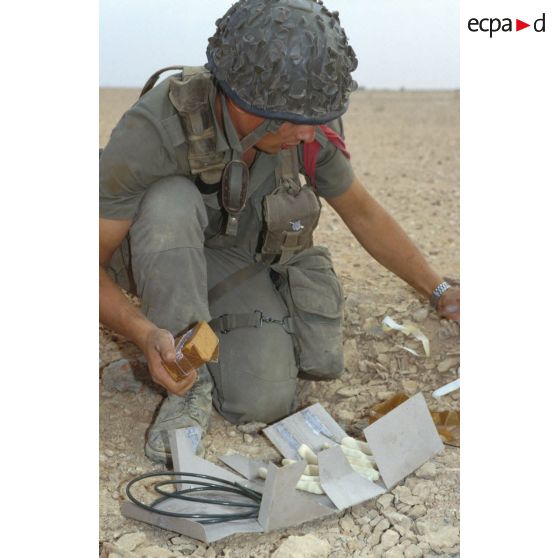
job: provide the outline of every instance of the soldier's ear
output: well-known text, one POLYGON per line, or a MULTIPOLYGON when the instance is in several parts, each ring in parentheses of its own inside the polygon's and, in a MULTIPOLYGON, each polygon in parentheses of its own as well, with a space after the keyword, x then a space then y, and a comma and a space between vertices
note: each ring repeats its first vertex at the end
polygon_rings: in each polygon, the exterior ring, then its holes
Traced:
POLYGON ((247 132, 251 131, 265 120, 264 118, 253 114, 236 105, 232 99, 227 98, 227 106, 233 122, 240 127, 241 131, 247 132))

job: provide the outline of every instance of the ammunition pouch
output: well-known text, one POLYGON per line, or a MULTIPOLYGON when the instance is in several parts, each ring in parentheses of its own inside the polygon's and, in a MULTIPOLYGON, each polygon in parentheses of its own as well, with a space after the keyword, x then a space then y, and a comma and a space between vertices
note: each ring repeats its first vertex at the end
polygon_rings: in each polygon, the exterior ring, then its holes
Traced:
POLYGON ((263 240, 261 251, 263 255, 280 255, 279 263, 285 263, 296 253, 313 246, 313 232, 317 226, 321 209, 321 205, 318 197, 308 185, 301 185, 298 169, 298 150, 294 147, 280 152, 280 163, 276 171, 276 178, 277 188, 263 199, 263 215, 264 219, 263 240))

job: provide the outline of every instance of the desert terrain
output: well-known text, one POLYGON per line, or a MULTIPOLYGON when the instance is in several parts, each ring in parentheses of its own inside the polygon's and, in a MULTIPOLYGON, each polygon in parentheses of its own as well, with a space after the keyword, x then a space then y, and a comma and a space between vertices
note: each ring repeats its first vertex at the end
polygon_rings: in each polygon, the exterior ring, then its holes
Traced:
MULTIPOLYGON (((459 555, 459 447, 455 442, 385 495, 334 516, 268 534, 237 535, 209 545, 123 517, 118 508, 127 482, 136 475, 159 469, 143 455, 144 436, 163 397, 162 391, 149 380, 136 347, 102 327, 100 331, 100 551, 105 558, 252 557, 395 558, 454 557, 459 555), (126 358, 135 370, 112 364, 126 358)), ((459 362, 459 326, 438 318, 410 287, 369 257, 325 202, 315 242, 329 247, 345 293, 345 374, 336 382, 299 382, 299 408, 319 401, 349 434, 356 436, 366 424, 371 407, 399 392, 424 394, 431 410, 459 410, 459 390, 436 401, 431 391, 457 378, 459 362), (398 321, 416 324, 430 339, 431 353, 427 358, 419 342, 400 333, 383 333, 379 325, 386 314, 398 321), (420 356, 411 355, 400 346, 412 347, 420 356)), ((382 91, 358 90, 352 95, 350 108, 344 119, 346 138, 354 169, 371 193, 391 212, 442 275, 454 281, 459 281, 459 91, 382 91)), ((214 412, 208 434, 206 458, 217 463, 218 457, 232 450, 261 459, 279 459, 279 454, 260 431, 261 425, 232 426, 214 412)), ((137 99, 139 89, 100 89, 100 146, 106 145, 112 129, 124 111, 137 99)))

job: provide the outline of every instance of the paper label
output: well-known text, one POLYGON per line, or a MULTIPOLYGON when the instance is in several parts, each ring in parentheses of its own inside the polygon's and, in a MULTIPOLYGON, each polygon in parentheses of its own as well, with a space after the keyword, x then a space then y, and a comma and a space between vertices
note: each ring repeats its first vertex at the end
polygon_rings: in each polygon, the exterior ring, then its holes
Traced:
POLYGON ((324 435, 329 438, 333 440, 334 437, 330 430, 321 422, 319 418, 308 409, 304 409, 301 413, 306 423, 310 428, 316 435, 324 435))

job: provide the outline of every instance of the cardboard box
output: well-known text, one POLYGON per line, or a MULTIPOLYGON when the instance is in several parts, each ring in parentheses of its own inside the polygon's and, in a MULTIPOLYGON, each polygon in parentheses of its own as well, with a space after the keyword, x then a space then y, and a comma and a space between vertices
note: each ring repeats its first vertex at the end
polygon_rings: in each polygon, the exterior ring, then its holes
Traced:
MULTIPOLYGON (((209 543, 236 533, 265 532, 292 526, 333 514, 378 496, 388 491, 436 454, 443 450, 443 444, 437 432, 423 395, 419 393, 397 407, 365 429, 364 434, 374 457, 380 474, 380 481, 374 482, 368 481, 353 470, 338 444, 319 452, 326 442, 339 441, 347 435, 321 405, 317 403, 266 428, 264 432, 285 458, 294 459, 298 462, 288 466, 278 467, 272 463, 267 464, 238 454, 221 457, 221 461, 237 473, 216 465, 195 455, 196 435, 191 429, 181 429, 170 432, 174 471, 206 474, 237 482, 262 493, 262 499, 258 518, 218 524, 203 525, 188 519, 165 516, 143 509, 129 501, 121 503, 121 511, 124 516, 142 521, 209 543), (318 454, 320 481, 326 495, 317 495, 299 491, 295 487, 306 464, 295 451, 304 442, 318 454), (267 466, 268 472, 266 480, 258 479, 257 472, 260 466, 267 466)), ((204 509, 213 513, 228 513, 230 508, 177 500, 165 502, 161 507, 169 510, 190 513, 203 513, 204 509)))

